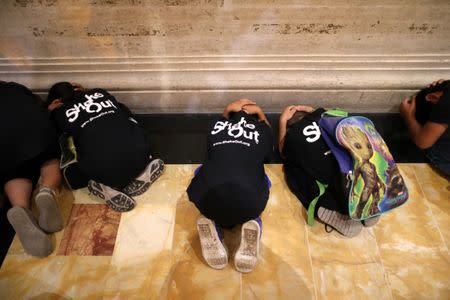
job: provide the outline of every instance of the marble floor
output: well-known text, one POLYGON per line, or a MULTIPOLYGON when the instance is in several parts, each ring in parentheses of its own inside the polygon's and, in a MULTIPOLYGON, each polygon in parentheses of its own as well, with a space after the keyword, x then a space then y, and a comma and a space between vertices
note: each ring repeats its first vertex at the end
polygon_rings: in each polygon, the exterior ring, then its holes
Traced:
MULTIPOLYGON (((269 203, 262 217, 264 224, 260 262, 255 271, 249 274, 237 273, 232 264, 220 271, 209 268, 203 261, 195 225, 198 210, 188 201, 185 190, 197 165, 167 165, 165 173, 146 193, 136 198, 138 205, 133 211, 121 214, 111 211, 84 190, 71 191, 63 189, 58 200, 66 223, 64 230, 51 236, 56 249, 48 258, 38 259, 26 254, 15 237, 0 271, 0 299, 450 299, 450 182, 437 174, 426 164, 399 164, 409 189, 411 198, 404 206, 383 216, 376 226, 364 229, 360 235, 351 239, 345 238, 335 232, 327 233, 318 221, 313 227, 306 225, 304 210, 284 182, 281 164, 266 165, 266 170, 272 182, 269 203)), ((239 229, 225 232, 226 241, 231 251, 237 247, 239 229)))

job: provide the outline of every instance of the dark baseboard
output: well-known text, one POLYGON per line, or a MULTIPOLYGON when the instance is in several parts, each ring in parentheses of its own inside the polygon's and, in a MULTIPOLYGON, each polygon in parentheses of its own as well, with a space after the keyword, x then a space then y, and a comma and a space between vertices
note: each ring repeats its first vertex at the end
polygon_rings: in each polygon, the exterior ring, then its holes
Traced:
MULTIPOLYGON (((151 115, 138 115, 137 119, 144 127, 150 137, 153 155, 162 158, 167 164, 178 164, 201 163, 205 157, 206 151, 206 138, 209 127, 221 114, 153 114, 151 115)), ((370 118, 374 123, 377 129, 383 137, 397 162, 408 162, 415 163, 426 162, 424 155, 410 140, 404 123, 399 114, 387 113, 372 113, 370 114, 358 114, 370 118)), ((279 114, 266 114, 272 126, 274 133, 274 144, 275 150, 278 138, 278 124, 279 114)), ((281 163, 281 159, 276 150, 269 163, 281 163)))

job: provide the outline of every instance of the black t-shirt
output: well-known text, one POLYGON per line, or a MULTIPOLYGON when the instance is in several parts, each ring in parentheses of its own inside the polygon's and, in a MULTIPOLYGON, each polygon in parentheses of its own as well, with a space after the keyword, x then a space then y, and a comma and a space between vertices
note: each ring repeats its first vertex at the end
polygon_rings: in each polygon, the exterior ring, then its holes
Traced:
POLYGON ((215 122, 209 132, 207 139, 207 157, 198 174, 192 181, 187 191, 191 200, 195 203, 202 213, 224 225, 238 224, 243 220, 250 217, 256 218, 265 208, 269 194, 269 190, 264 169, 264 162, 271 154, 273 150, 273 143, 272 130, 264 121, 259 121, 253 116, 241 111, 231 115, 229 119, 222 118, 215 122), (220 199, 228 198, 229 203, 223 205, 219 204, 220 199), (229 206, 231 211, 225 212, 229 206))
POLYGON ((319 127, 319 121, 324 109, 318 109, 312 113, 308 114, 301 120, 295 123, 288 129, 285 137, 283 150, 284 162, 284 168, 288 185, 291 190, 307 209, 310 203, 315 197, 319 195, 319 188, 316 183, 316 180, 328 186, 325 193, 319 200, 316 208, 317 210, 320 206, 346 214, 348 206, 344 192, 341 188, 340 173, 338 164, 334 156, 324 140, 319 127))
MULTIPOLYGON (((431 111, 428 120, 432 122, 449 125, 450 121, 450 84, 449 87, 445 89, 443 95, 437 104, 431 104, 431 111)), ((450 130, 448 127, 446 130, 436 143, 439 145, 439 148, 443 155, 450 159, 450 130)))
MULTIPOLYGON (((438 103, 432 105, 429 121, 442 124, 446 124, 448 126, 450 122, 450 89, 446 90, 438 103)), ((443 137, 450 139, 450 132, 448 128, 444 134, 443 137)))
POLYGON ((75 92, 74 101, 64 104, 54 111, 54 116, 60 130, 73 136, 79 163, 83 171, 91 178, 106 184, 116 186, 121 186, 136 176, 145 168, 150 153, 148 140, 141 127, 129 119, 130 111, 105 90, 96 88, 91 90, 75 92), (114 176, 109 173, 116 172, 114 176))
POLYGON ((439 101, 438 103, 432 105, 431 112, 429 117, 429 121, 437 123, 445 124, 449 125, 450 121, 450 88, 449 88, 444 91, 443 95, 439 101))
POLYGON ((35 157, 43 152, 53 143, 57 140, 54 124, 50 121, 48 112, 42 105, 40 99, 24 86, 13 82, 0 82, 0 150, 1 174, 6 174, 17 167, 22 163, 35 157))

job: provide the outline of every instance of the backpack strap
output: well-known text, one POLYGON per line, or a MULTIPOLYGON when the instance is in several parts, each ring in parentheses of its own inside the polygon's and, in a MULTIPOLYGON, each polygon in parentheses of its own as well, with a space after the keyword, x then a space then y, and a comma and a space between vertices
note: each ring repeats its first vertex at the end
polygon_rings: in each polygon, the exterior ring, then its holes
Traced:
POLYGON ((343 118, 348 116, 348 112, 345 111, 338 108, 333 108, 335 109, 330 109, 325 111, 322 115, 323 116, 325 115, 337 117, 341 117, 343 118))
POLYGON ((323 184, 320 182, 316 180, 316 183, 319 188, 319 195, 314 198, 311 202, 308 207, 307 216, 307 221, 308 225, 312 226, 314 223, 314 217, 315 207, 320 197, 324 194, 326 189, 328 186, 327 184, 323 184))

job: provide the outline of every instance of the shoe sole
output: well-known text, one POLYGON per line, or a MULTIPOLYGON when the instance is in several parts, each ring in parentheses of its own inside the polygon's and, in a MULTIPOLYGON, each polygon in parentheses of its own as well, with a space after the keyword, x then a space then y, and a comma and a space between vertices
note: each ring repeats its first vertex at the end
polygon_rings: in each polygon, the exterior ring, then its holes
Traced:
POLYGON ((215 228, 215 226, 212 221, 204 217, 200 217, 197 221, 197 228, 199 235, 202 252, 203 257, 209 266, 215 269, 223 269, 227 265, 228 261, 228 255, 227 251, 225 247, 222 243, 215 228))
POLYGON ((373 218, 366 219, 362 221, 363 226, 367 227, 371 227, 377 224, 380 218, 380 216, 375 216, 377 217, 371 217, 373 218))
POLYGON ((353 220, 348 216, 343 215, 335 211, 329 210, 319 206, 317 213, 318 218, 324 223, 332 227, 336 230, 343 235, 347 237, 354 237, 358 235, 361 231, 363 226, 360 221, 353 220))
POLYGON ((244 273, 248 273, 254 270, 256 266, 258 261, 260 242, 260 226, 256 221, 252 220, 247 222, 242 225, 241 232, 241 241, 238 249, 235 255, 235 267, 239 272, 244 273))
POLYGON ((39 212, 39 218, 38 222, 41 229, 42 229, 46 232, 51 233, 60 231, 63 227, 62 217, 58 206, 55 199, 51 194, 47 193, 38 193, 35 199, 35 202, 38 208, 39 212))
POLYGON ((126 212, 131 210, 135 207, 136 203, 135 200, 128 196, 124 194, 119 194, 109 199, 107 199, 107 197, 103 191, 99 187, 95 187, 95 184, 88 183, 88 189, 90 193, 91 193, 95 196, 105 200, 106 205, 110 208, 116 211, 121 212, 126 212))
POLYGON ((14 207, 7 212, 7 216, 8 220, 16 232, 23 247, 27 253, 33 256, 42 257, 48 256, 53 252, 53 248, 51 242, 49 238, 38 226, 35 222, 33 222, 34 217, 23 208, 14 207))
POLYGON ((138 196, 142 194, 147 191, 151 184, 154 182, 160 177, 164 170, 164 162, 160 159, 156 170, 151 171, 150 180, 149 182, 134 180, 130 184, 129 186, 134 184, 138 185, 142 185, 141 186, 135 189, 132 187, 128 189, 128 185, 123 191, 128 195, 131 196, 138 196), (143 184, 139 183, 142 182, 143 184), (135 183, 138 182, 137 184, 135 183))

